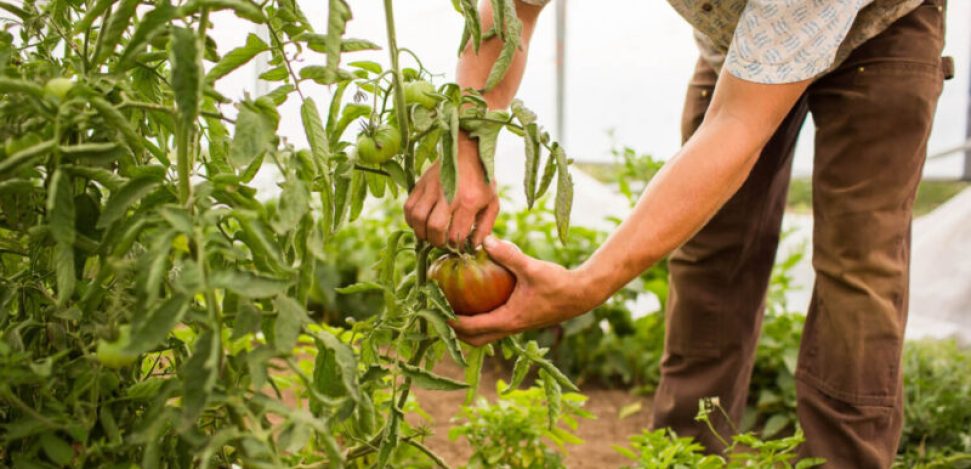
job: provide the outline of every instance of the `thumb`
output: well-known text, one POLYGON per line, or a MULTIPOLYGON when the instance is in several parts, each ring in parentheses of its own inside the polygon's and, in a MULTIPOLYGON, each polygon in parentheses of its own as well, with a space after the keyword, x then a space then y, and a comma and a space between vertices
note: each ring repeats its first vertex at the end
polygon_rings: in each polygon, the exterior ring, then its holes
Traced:
POLYGON ((530 258, 525 254, 514 244, 510 242, 501 240, 495 237, 490 235, 483 241, 483 246, 492 259, 510 270, 518 276, 524 272, 530 258))

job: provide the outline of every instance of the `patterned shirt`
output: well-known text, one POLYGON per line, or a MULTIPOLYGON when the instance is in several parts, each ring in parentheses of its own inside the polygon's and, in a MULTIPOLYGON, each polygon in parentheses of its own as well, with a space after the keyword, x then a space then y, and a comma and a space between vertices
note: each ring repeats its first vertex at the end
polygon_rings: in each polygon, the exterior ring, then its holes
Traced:
MULTIPOLYGON (((924 0, 669 0, 674 9, 693 26, 702 57, 717 68, 725 68, 734 76, 750 81, 762 83, 789 83, 817 77, 835 68, 857 47, 878 34, 895 21, 915 9, 924 0)), ((533 5, 544 5, 551 0, 522 0, 533 5)))

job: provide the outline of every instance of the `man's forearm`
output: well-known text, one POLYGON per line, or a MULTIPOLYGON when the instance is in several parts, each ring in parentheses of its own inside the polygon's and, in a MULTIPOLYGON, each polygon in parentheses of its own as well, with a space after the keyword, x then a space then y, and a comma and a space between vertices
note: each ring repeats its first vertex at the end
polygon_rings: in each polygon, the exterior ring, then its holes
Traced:
POLYGON ((696 233, 741 186, 757 160, 761 149, 805 88, 808 83, 780 85, 756 85, 728 76, 719 86, 707 117, 697 131, 676 156, 648 185, 631 214, 602 246, 579 270, 586 285, 602 301, 683 243, 696 233))
MULTIPOLYGON (((484 94, 484 98, 491 109, 502 109, 508 107, 519 88, 525 69, 528 52, 528 47, 541 7, 530 5, 517 1, 517 14, 523 24, 521 46, 515 53, 505 77, 495 87, 484 94)), ((457 72, 457 83, 464 88, 484 89, 489 73, 500 55, 504 41, 494 36, 487 40, 483 41, 477 55, 470 42, 460 56, 457 72)), ((479 12, 482 31, 489 31, 493 26, 493 12, 490 0, 483 0, 480 4, 479 12)))

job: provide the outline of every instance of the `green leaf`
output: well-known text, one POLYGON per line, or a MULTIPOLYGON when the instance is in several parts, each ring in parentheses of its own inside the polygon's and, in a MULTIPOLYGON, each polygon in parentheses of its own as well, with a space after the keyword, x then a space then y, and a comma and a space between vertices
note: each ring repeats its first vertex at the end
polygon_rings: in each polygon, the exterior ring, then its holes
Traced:
POLYGON ((53 433, 49 432, 41 435, 40 440, 41 446, 45 453, 52 461, 61 466, 67 466, 71 464, 74 458, 74 450, 68 443, 53 433))
POLYGON ((0 91, 5 94, 14 92, 27 94, 37 98, 42 99, 45 95, 44 89, 35 83, 24 80, 15 79, 6 77, 0 77, 0 91))
POLYGON ((556 173, 557 161, 554 155, 550 154, 547 158, 540 184, 536 192, 535 199, 539 199, 543 197, 549 188, 556 173))
POLYGON ((203 82, 201 58, 197 46, 197 39, 194 31, 187 28, 173 28, 172 36, 170 61, 172 65, 172 75, 171 84, 183 129, 191 129, 199 112, 199 107, 202 96, 202 86, 203 82))
POLYGON ((788 426, 792 422, 789 416, 783 413, 779 413, 773 415, 766 421, 761 433, 763 439, 771 438, 776 435, 788 426))
POLYGON ((246 298, 266 298, 284 293, 290 286, 291 282, 275 278, 243 271, 229 270, 219 270, 212 273, 210 279, 210 285, 215 288, 223 288, 246 298))
POLYGON ((365 281, 353 284, 348 286, 334 289, 338 294, 353 294, 371 291, 383 291, 387 288, 380 284, 365 281))
POLYGON ((543 382, 543 386, 546 396, 546 404, 548 411, 548 429, 552 431, 555 428, 560 416, 562 408, 561 399, 562 401, 562 392, 560 386, 556 380, 552 378, 544 368, 539 374, 543 382))
POLYGON ((126 145, 133 151, 139 152, 145 149, 145 146, 142 137, 137 133, 124 115, 113 105, 101 97, 95 96, 88 99, 90 104, 96 109, 109 126, 121 134, 126 145))
POLYGON ((551 157, 555 157, 558 168, 557 191, 555 205, 555 216, 558 234, 561 242, 565 244, 567 240, 573 200, 573 182, 568 167, 568 162, 565 154, 559 145, 554 145, 551 157))
POLYGON ((349 217, 349 221, 353 221, 357 219, 361 212, 367 195, 367 186, 363 174, 359 171, 355 171, 352 176, 349 191, 351 195, 351 204, 349 217))
POLYGON ((446 346, 446 350, 455 362, 463 367, 467 367, 468 363, 462 353, 460 344, 454 331, 447 323, 448 318, 437 310, 431 309, 426 309, 418 312, 418 315, 426 319, 436 333, 446 346))
POLYGON ((369 50, 381 50, 381 47, 375 43, 364 39, 344 38, 341 42, 341 52, 353 52, 369 50))
POLYGON ((184 431, 195 426, 196 420, 200 415, 209 401, 211 395, 217 381, 220 351, 219 337, 210 330, 206 330, 198 337, 192 354, 182 367, 181 374, 183 384, 182 409, 182 421, 179 429, 184 431))
POLYGON ((249 1, 243 0, 195 0, 186 5, 187 12, 196 12, 200 7, 204 7, 210 10, 231 10, 239 17, 260 24, 267 22, 259 6, 249 1))
POLYGON ((291 177, 281 185, 281 195, 277 211, 271 222, 271 226, 277 234, 283 235, 291 232, 296 228, 300 221, 310 209, 310 193, 305 182, 295 177, 291 177))
POLYGON ((414 384, 424 389, 435 390, 443 390, 448 391, 466 389, 470 386, 465 383, 453 380, 449 378, 438 375, 419 367, 413 366, 403 362, 399 362, 399 367, 404 375, 410 378, 414 384))
POLYGON ((75 228, 75 205, 71 179, 62 170, 56 169, 50 179, 46 207, 48 224, 53 238, 59 243, 69 246, 73 245, 76 237, 75 228))
POLYGON ((304 99, 301 108, 301 116, 306 136, 315 160, 320 163, 327 163, 330 157, 329 150, 329 146, 327 138, 319 111, 313 99, 308 97, 304 99))
POLYGON ((514 0, 501 0, 500 14, 502 21, 496 23, 496 30, 504 42, 500 54, 489 73, 485 86, 485 90, 491 90, 501 82, 505 76, 520 45, 522 33, 522 23, 517 16, 514 0))
POLYGON ((272 151, 275 147, 275 126, 270 118, 257 110, 249 103, 244 103, 241 107, 237 117, 235 130, 229 156, 230 162, 237 168, 244 167, 248 165, 265 152, 272 151))
POLYGON ((116 0, 97 0, 90 8, 86 9, 84 15, 74 28, 73 34, 78 34, 89 29, 93 23, 95 19, 103 15, 114 2, 116 0))
POLYGON ((342 42, 342 37, 346 29, 346 24, 352 17, 350 8, 345 0, 328 0, 328 18, 327 33, 324 43, 324 51, 327 57, 326 64, 327 68, 333 72, 337 71, 340 61, 342 42))
POLYGON ((339 119, 335 123, 328 131, 328 137, 332 143, 339 140, 349 125, 354 121, 371 113, 371 107, 363 104, 348 103, 344 108, 339 119))
MULTIPOLYGON (((101 163, 108 163, 119 159, 126 154, 125 149, 114 142, 98 142, 94 143, 85 143, 67 146, 61 146, 60 150, 63 158, 70 160, 86 160, 101 163)), ((99 168, 90 168, 93 169, 101 169, 99 168)))
POLYGON ((387 466, 390 459, 395 450, 399 445, 399 428, 400 422, 403 417, 402 413, 396 406, 393 400, 389 403, 390 409, 390 419, 385 428, 378 454, 377 469, 383 469, 387 466))
POLYGON ((223 77, 247 63, 259 54, 269 50, 269 46, 255 34, 251 33, 247 37, 246 42, 243 46, 236 48, 225 54, 222 58, 206 75, 206 81, 213 82, 223 77))
POLYGON ((465 396, 465 405, 471 404, 475 399, 475 395, 479 388, 479 382, 482 378, 482 366, 485 362, 486 353, 491 345, 487 345, 484 347, 475 347, 469 352, 468 363, 470 365, 465 368, 465 382, 469 384, 469 389, 465 396))
POLYGON ((273 302, 277 313, 274 323, 274 338, 273 345, 279 351, 285 353, 290 353, 296 345, 300 333, 304 325, 310 322, 305 309, 293 299, 287 296, 276 296, 273 302))
POLYGON ((57 143, 51 139, 31 146, 15 153, 0 161, 0 179, 5 179, 12 176, 15 171, 21 166, 25 165, 43 156, 52 150, 57 143))
POLYGON ((98 228, 106 228, 126 214, 129 207, 151 192, 159 182, 155 176, 141 176, 130 180, 109 198, 99 218, 97 225, 98 228))
POLYGON ((519 356, 514 365, 510 381, 503 393, 504 394, 516 389, 521 385, 527 374, 530 368, 530 362, 526 356, 519 356))
POLYGON ((440 181, 447 201, 451 202, 454 198, 457 191, 458 177, 458 147, 459 115, 458 111, 453 107, 448 107, 446 111, 449 132, 443 133, 442 140, 443 151, 440 166, 440 181))
POLYGON ((515 99, 510 103, 510 109, 514 116, 520 123, 522 127, 525 127, 536 122, 537 118, 534 112, 526 108, 521 100, 515 99))
POLYGON ((478 121, 476 126, 469 134, 471 138, 476 138, 478 142, 479 156, 485 170, 487 183, 495 181, 494 169, 495 167, 495 156, 498 138, 504 125, 490 120, 506 120, 508 117, 505 113, 493 111, 488 111, 485 117, 491 121, 478 121))
POLYGON ((538 127, 535 123, 531 123, 525 126, 525 160, 524 183, 525 192, 528 208, 532 208, 536 198, 536 186, 538 173, 539 161, 541 157, 540 152, 540 143, 538 139, 538 127))
POLYGON ((330 85, 353 78, 348 72, 340 69, 331 69, 326 67, 315 65, 310 65, 301 68, 298 74, 302 80, 312 80, 317 83, 323 85, 330 85))
POLYGON ((314 384, 320 391, 332 396, 333 389, 327 387, 339 383, 347 394, 356 402, 361 402, 361 392, 358 385, 357 376, 357 360, 352 349, 331 333, 324 331, 314 334, 318 350, 318 355, 315 363, 314 378, 314 384))
POLYGON ((120 41, 123 34, 130 24, 140 0, 121 0, 115 10, 111 12, 106 25, 104 25, 98 37, 94 58, 93 65, 100 65, 108 56, 112 54, 116 46, 120 41))
POLYGON ((188 309, 190 299, 187 295, 177 294, 157 305, 144 316, 136 316, 136 320, 132 325, 133 330, 130 343, 127 348, 128 353, 141 354, 149 351, 164 342, 170 332, 181 320, 188 309))
POLYGON ((135 30, 119 58, 116 67, 117 70, 125 70, 131 67, 134 59, 164 26, 168 25, 172 19, 174 19, 177 13, 177 9, 167 2, 160 4, 154 9, 146 14, 138 24, 135 30))
POLYGON ((54 256, 53 260, 55 264, 57 285, 57 304, 63 306, 71 297, 75 289, 76 283, 76 277, 74 253, 74 249, 72 245, 61 243, 57 243, 54 248, 54 256))

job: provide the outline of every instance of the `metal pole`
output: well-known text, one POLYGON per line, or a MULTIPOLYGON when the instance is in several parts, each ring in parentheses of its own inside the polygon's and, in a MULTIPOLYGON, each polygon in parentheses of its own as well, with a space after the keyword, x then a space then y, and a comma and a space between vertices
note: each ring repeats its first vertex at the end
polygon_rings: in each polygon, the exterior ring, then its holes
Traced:
MULTIPOLYGON (((971 142, 971 74, 969 74, 968 91, 966 126, 966 140, 971 142)), ((971 148, 965 149, 964 158, 964 165, 962 179, 967 181, 971 181, 971 148)), ((969 47, 968 55, 969 63, 968 68, 971 72, 971 47, 969 47)))
MULTIPOLYGON (((567 0, 559 0, 555 1, 556 11, 556 92, 556 138, 561 144, 565 144, 566 139, 565 128, 565 85, 566 39, 566 20, 567 0)), ((969 124, 969 132, 971 132, 971 124, 969 124)))

